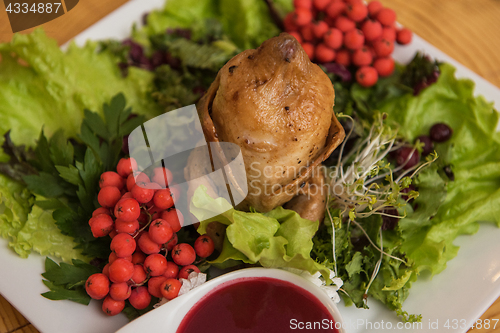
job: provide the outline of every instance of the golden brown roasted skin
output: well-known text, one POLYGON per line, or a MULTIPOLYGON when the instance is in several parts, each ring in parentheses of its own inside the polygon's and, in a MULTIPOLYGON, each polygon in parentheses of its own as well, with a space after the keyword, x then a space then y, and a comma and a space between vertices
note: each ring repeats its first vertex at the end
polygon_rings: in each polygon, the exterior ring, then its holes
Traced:
POLYGON ((233 142, 240 146, 245 164, 249 192, 244 202, 239 205, 238 209, 245 209, 251 206, 264 213, 291 200, 309 180, 313 169, 318 167, 344 139, 344 131, 333 113, 334 90, 330 80, 318 66, 312 63, 296 39, 288 34, 284 33, 279 36, 266 41, 257 49, 244 51, 229 61, 220 71, 216 79, 197 107, 207 141, 233 142))

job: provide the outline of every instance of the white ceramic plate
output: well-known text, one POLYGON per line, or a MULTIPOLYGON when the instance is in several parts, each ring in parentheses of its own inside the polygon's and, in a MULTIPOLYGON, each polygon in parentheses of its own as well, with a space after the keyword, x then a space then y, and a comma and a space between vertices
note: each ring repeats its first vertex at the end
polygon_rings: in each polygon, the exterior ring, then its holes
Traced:
MULTIPOLYGON (((338 307, 347 326, 347 333, 382 332, 388 330, 395 332, 439 332, 462 333, 467 331, 470 326, 500 295, 500 229, 484 224, 476 235, 459 237, 455 243, 461 247, 457 257, 450 261, 446 270, 431 280, 421 279, 412 286, 411 293, 403 308, 409 312, 422 314, 423 318, 422 327, 398 328, 399 321, 394 314, 376 302, 370 302, 370 310, 338 307), (447 320, 449 328, 445 327, 447 320)), ((127 323, 125 316, 117 316, 110 318, 103 315, 99 307, 99 302, 94 302, 88 307, 68 301, 50 301, 39 295, 47 289, 42 283, 40 274, 44 272, 43 257, 33 254, 27 259, 21 259, 8 248, 6 240, 0 238, 0 293, 13 305, 41 332, 52 333, 88 333, 107 333, 116 331, 127 323)), ((132 0, 75 38, 77 44, 83 44, 87 39, 126 38, 133 22, 140 22, 143 13, 162 6, 164 0, 132 0)), ((404 47, 397 47, 394 56, 398 62, 408 62, 417 51, 422 51, 437 59, 451 63, 457 68, 457 76, 470 78, 476 82, 476 92, 495 103, 497 109, 500 109, 500 90, 420 38, 415 36, 411 45, 404 47)), ((496 328, 500 329, 500 322, 496 328)))

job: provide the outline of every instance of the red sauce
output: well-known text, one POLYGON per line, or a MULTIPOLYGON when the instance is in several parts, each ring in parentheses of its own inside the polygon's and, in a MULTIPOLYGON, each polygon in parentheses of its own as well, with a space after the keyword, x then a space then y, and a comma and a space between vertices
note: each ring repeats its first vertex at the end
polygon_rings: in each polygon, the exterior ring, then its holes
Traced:
POLYGON ((268 333, 295 332, 308 329, 317 332, 339 332, 335 327, 335 322, 327 309, 316 297, 306 290, 286 281, 270 278, 241 278, 221 285, 209 293, 200 300, 194 306, 186 315, 178 328, 177 333, 236 333, 240 332, 251 333, 268 333))

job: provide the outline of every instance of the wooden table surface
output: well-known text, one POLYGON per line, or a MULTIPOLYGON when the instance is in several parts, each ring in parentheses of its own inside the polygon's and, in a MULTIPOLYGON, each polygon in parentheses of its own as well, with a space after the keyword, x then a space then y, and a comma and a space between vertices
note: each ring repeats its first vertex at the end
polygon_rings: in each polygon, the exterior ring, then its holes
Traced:
MULTIPOLYGON (((467 67, 471 69, 500 88, 500 1, 496 0, 420 0, 416 1, 400 0, 380 0, 384 5, 394 9, 398 15, 398 21, 467 67)), ((58 40, 61 45, 127 1, 125 0, 81 0, 76 7, 65 15, 43 25, 48 35, 58 40)), ((0 333, 18 333, 39 332, 27 320, 0 295, 0 333)), ((0 42, 10 41, 13 35, 9 25, 3 2, 0 2, 0 42)), ((480 319, 500 319, 500 297, 483 315, 480 319)), ((500 322, 495 329, 477 329, 469 331, 475 333, 500 332, 500 322)))

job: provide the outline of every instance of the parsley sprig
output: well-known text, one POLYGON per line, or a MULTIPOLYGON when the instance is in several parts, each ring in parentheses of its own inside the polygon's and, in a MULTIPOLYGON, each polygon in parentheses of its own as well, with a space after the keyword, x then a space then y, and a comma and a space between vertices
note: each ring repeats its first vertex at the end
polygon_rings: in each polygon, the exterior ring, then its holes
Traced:
POLYGON ((85 110, 80 134, 75 138, 66 138, 63 129, 58 130, 48 139, 42 129, 36 147, 27 149, 23 146, 15 146, 9 138, 9 133, 6 134, 3 146, 5 152, 10 155, 10 162, 0 164, 0 171, 14 179, 23 182, 32 193, 45 198, 34 203, 45 210, 52 210, 56 224, 63 234, 71 236, 84 256, 91 258, 107 258, 109 254, 109 238, 95 239, 92 235, 88 222, 98 205, 97 200, 99 176, 105 171, 114 169, 122 153, 123 137, 145 121, 143 117, 132 115, 132 110, 126 107, 126 101, 123 94, 117 94, 110 102, 103 105, 103 117, 89 110, 85 110))

